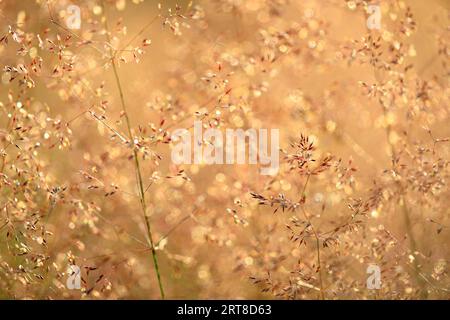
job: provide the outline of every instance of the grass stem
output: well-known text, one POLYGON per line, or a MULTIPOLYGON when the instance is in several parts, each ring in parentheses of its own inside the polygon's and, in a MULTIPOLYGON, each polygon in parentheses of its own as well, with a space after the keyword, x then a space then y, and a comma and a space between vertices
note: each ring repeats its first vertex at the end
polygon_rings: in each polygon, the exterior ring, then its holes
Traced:
MULTIPOLYGON (((165 297, 164 289, 162 283, 156 251, 154 244, 149 218, 147 215, 147 208, 141 167, 137 150, 134 145, 134 141, 132 133, 131 124, 125 101, 124 92, 122 87, 115 60, 115 54, 112 48, 110 46, 111 62, 115 80, 119 93, 122 109, 126 122, 130 143, 132 145, 134 162, 137 178, 140 202, 143 213, 143 216, 146 228, 148 241, 151 249, 152 257, 156 275, 157 277, 161 298, 164 299, 165 297)), ((105 13, 105 25, 107 41, 110 43, 110 39, 108 25, 105 13)))

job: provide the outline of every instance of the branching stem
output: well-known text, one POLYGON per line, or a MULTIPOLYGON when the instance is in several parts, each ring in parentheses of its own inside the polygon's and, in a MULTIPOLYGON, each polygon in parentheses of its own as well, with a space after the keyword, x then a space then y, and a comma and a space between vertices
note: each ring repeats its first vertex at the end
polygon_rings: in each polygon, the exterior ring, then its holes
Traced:
MULTIPOLYGON (((134 144, 134 139, 133 139, 131 123, 125 102, 124 93, 122 87, 115 60, 115 54, 113 48, 110 46, 111 62, 116 83, 119 93, 123 113, 126 122, 130 143, 132 147, 134 162, 137 178, 140 202, 147 233, 147 236, 152 255, 153 262, 158 282, 161 298, 164 299, 165 297, 164 289, 162 283, 156 251, 154 244, 149 218, 147 215, 147 208, 145 196, 144 186, 138 152, 134 144)), ((106 17, 105 13, 105 22, 106 36, 109 44, 111 41, 106 17)))

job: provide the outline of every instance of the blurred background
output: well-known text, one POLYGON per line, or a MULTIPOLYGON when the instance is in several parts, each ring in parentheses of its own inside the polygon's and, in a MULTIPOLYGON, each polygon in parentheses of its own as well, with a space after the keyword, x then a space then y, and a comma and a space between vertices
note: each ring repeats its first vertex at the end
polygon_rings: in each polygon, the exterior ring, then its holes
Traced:
POLYGON ((139 156, 147 212, 166 298, 176 299, 449 299, 449 136, 449 2, 443 0, 421 1, 340 1, 239 0, 183 1, 122 0, 89 1, 0 0, 0 172, 0 297, 4 299, 161 299, 148 240, 134 156, 139 156), (280 128, 281 169, 275 177, 260 175, 258 165, 174 165, 170 158, 171 147, 170 134, 177 128, 191 129, 194 120, 202 120, 207 128, 280 128), (371 263, 381 267, 381 289, 368 290, 366 269, 371 263), (81 290, 69 290, 66 285, 69 265, 81 267, 81 290), (380 6, 380 27, 369 31, 370 4, 380 6), (301 134, 308 136, 314 151, 296 145, 301 134), (79 29, 67 23, 78 17, 68 6, 79 7, 79 29), (313 171, 326 156, 333 156, 322 172, 313 171), (288 162, 296 154, 304 164, 288 162), (268 201, 260 201, 251 193, 263 195, 268 201))

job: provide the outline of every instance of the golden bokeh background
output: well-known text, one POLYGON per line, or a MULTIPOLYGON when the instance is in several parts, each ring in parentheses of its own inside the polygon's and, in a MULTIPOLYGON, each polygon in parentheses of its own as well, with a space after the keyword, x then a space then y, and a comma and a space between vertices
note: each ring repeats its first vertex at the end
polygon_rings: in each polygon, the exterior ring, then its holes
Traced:
POLYGON ((444 0, 321 1, 267 0, 158 1, 146 0, 24 0, 0 0, 0 59, 2 80, 0 87, 0 298, 5 299, 21 298, 44 299, 161 299, 142 209, 142 197, 137 183, 140 174, 145 188, 145 204, 166 299, 410 299, 449 299, 449 141, 449 2, 444 0), (170 158, 170 133, 177 128, 191 128, 195 119, 216 128, 280 128, 281 169, 275 177, 259 175, 259 165, 174 165, 170 158), (294 167, 285 153, 302 157, 310 153, 293 144, 304 134, 314 143, 313 162, 294 167), (380 265, 382 276, 381 290, 366 289, 367 265, 380 265), (81 291, 66 288, 67 268, 71 264, 81 267, 81 291), (381 29, 367 29, 368 4, 381 6, 381 29), (81 29, 70 29, 66 23, 70 4, 80 7, 81 29), (328 155, 334 155, 328 167, 317 175, 311 172, 328 155), (133 152, 141 159, 137 175, 133 152), (256 193, 269 199, 259 205, 256 193), (129 115, 131 135, 126 126, 129 115))

